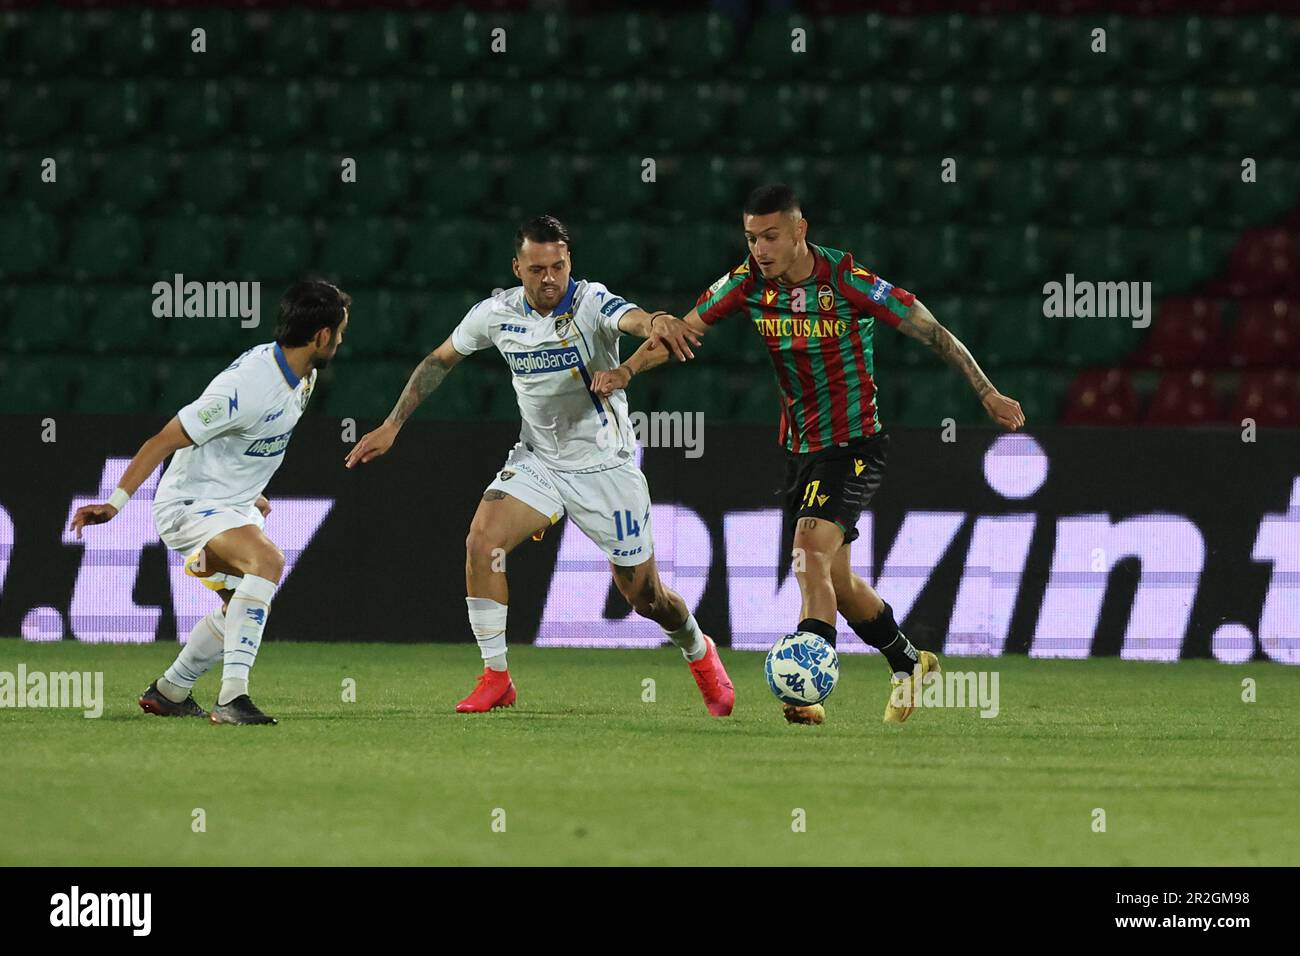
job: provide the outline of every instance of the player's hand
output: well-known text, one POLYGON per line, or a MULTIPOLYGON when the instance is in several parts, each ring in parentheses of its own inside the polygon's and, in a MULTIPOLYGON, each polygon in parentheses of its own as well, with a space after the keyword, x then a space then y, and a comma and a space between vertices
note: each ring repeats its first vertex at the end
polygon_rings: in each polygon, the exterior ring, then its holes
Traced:
POLYGON ((625 365, 621 365, 614 369, 598 371, 593 378, 590 390, 602 397, 609 397, 614 391, 626 388, 632 376, 631 370, 625 365))
POLYGON ((386 453, 391 447, 396 437, 398 429, 393 423, 386 422, 377 428, 365 434, 345 458, 345 466, 350 469, 359 463, 366 463, 386 453))
POLYGON ((106 523, 118 514, 118 509, 109 503, 87 505, 79 508, 75 513, 70 526, 71 530, 75 531, 78 539, 82 539, 82 530, 85 526, 106 523))
POLYGON ((259 495, 255 502, 255 506, 261 513, 264 519, 270 514, 272 508, 268 499, 263 495, 259 495))
POLYGON ((651 338, 667 348, 680 362, 695 358, 690 345, 700 346, 701 342, 698 336, 684 320, 666 313, 656 314, 651 323, 651 338))
POLYGON ((994 390, 984 396, 982 403, 989 416, 999 425, 1013 431, 1025 425, 1025 416, 1018 402, 994 390))

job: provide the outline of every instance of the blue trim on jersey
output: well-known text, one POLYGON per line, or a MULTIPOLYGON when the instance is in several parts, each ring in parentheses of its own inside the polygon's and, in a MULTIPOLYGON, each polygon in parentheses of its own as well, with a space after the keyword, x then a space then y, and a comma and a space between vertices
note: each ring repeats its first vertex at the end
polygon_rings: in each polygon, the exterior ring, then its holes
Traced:
POLYGON ((296 388, 301 380, 292 369, 287 360, 279 343, 277 342, 274 347, 274 356, 287 382, 291 388, 296 388))
MULTIPOLYGON (((576 290, 577 282, 571 277, 565 294, 552 312, 553 317, 558 320, 564 317, 572 312, 572 305, 576 290)), ((525 315, 538 312, 530 304, 525 293, 524 299, 525 315)))
POLYGON ((602 401, 598 395, 591 390, 592 380, 584 364, 579 363, 578 369, 585 385, 587 393, 595 407, 602 425, 603 426, 607 424, 607 418, 602 401))

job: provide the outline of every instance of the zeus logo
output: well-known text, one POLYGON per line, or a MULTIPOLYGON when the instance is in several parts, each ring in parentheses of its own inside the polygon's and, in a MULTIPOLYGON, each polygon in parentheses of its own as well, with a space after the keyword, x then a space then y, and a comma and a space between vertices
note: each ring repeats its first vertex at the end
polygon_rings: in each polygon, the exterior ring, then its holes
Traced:
POLYGON ((513 324, 501 324, 495 327, 501 331, 519 333, 525 333, 528 331, 526 327, 513 324))
POLYGON ((515 374, 531 374, 565 370, 581 366, 581 356, 575 347, 548 349, 530 352, 513 352, 505 353, 506 360, 515 374))
POLYGON ((284 434, 255 440, 245 452, 245 456, 262 457, 273 457, 281 454, 286 450, 292 432, 284 434))

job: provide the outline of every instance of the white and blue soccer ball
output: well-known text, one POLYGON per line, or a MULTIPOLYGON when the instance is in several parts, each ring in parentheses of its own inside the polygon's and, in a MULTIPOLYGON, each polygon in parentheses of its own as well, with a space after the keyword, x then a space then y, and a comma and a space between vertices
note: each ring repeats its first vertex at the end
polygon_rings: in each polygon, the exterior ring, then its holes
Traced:
POLYGON ((806 706, 819 703, 826 699, 835 688, 839 675, 838 655, 833 647, 819 636, 806 632, 797 632, 781 637, 766 656, 765 669, 768 685, 776 697, 784 703, 799 706, 806 706))

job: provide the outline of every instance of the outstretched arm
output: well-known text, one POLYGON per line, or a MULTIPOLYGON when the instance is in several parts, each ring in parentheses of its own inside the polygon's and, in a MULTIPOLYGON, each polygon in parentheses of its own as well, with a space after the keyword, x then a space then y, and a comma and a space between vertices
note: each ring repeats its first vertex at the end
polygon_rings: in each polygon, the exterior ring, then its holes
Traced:
POLYGON ((125 470, 117 488, 108 503, 87 505, 77 509, 70 526, 81 539, 83 526, 107 522, 116 515, 144 481, 167 457, 177 450, 192 444, 177 417, 173 417, 159 432, 144 442, 125 470))
MULTIPOLYGON (((640 347, 616 369, 597 372, 589 388, 604 398, 619 389, 625 388, 633 375, 661 365, 669 360, 671 350, 682 361, 695 357, 686 342, 699 346, 701 337, 710 329, 699 317, 697 311, 693 309, 684 318, 678 319, 666 313, 655 313, 650 333, 640 347)), ((624 331, 634 331, 625 327, 624 331)))
POLYGON ((1024 414, 1018 402, 998 392, 964 344, 935 318, 918 298, 898 327, 901 332, 925 344, 949 365, 961 372, 976 393, 991 418, 1004 427, 1014 430, 1025 424, 1024 414))
POLYGON ((440 386, 450 372, 465 356, 454 348, 450 336, 444 342, 422 360, 413 372, 392 410, 383 424, 362 437, 345 458, 345 466, 351 468, 360 463, 366 463, 388 451, 404 423, 421 403, 440 386))

